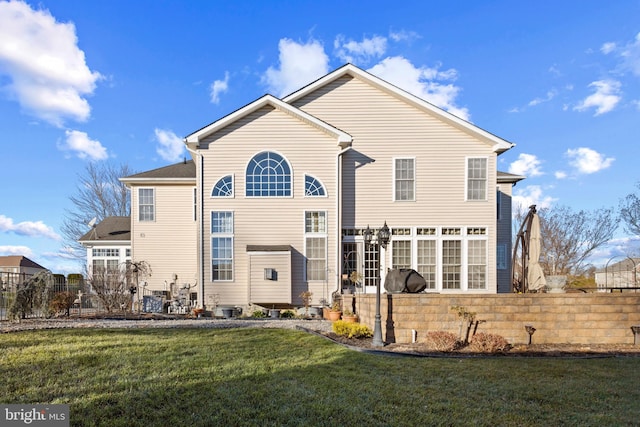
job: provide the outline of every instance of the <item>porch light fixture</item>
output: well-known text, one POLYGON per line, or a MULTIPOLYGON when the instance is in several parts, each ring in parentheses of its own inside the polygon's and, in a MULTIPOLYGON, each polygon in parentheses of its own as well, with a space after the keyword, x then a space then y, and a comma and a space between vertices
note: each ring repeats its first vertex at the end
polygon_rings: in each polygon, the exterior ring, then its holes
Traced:
MULTIPOLYGON (((380 290, 381 282, 380 272, 378 269, 378 275, 376 283, 376 309, 374 325, 374 330, 372 344, 373 347, 383 347, 384 343, 382 338, 381 315, 380 309, 381 301, 381 288, 380 290)), ((377 242, 382 248, 386 249, 387 246, 391 239, 391 232, 385 220, 383 227, 378 230, 377 237, 377 242)), ((365 245, 367 246, 371 244, 373 237, 373 232, 368 225, 363 234, 365 245)))

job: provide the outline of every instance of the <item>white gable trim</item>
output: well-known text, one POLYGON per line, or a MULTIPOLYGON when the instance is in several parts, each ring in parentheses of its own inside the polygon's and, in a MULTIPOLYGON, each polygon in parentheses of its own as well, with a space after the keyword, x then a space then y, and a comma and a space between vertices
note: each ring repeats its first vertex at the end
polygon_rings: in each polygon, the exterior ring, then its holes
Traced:
POLYGON ((460 129, 475 136, 493 146, 493 151, 499 154, 510 149, 515 145, 448 112, 379 78, 351 64, 347 64, 341 67, 299 90, 283 98, 283 102, 292 103, 322 87, 346 75, 348 75, 365 81, 407 102, 460 129))
POLYGON ((342 148, 349 146, 352 141, 352 137, 348 134, 334 127, 310 114, 303 111, 270 95, 266 95, 219 120, 187 136, 184 141, 190 148, 195 149, 202 140, 238 120, 268 105, 292 116, 332 136, 336 137, 338 145, 342 148))

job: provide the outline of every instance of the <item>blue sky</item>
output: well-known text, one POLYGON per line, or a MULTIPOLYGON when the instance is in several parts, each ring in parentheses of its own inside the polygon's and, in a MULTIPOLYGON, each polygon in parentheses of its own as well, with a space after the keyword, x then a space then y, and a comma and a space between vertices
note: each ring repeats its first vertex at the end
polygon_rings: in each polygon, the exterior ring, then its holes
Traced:
MULTIPOLYGON (((349 61, 517 145, 499 158, 499 170, 528 176, 515 187, 515 200, 525 205, 567 205, 576 210, 618 206, 620 199, 637 190, 640 124, 640 0, 600 1, 387 2, 377 1, 145 1, 0 1, 0 124, 3 153, 0 173, 0 255, 23 254, 57 273, 81 271, 77 262, 68 257, 59 230, 78 177, 89 162, 125 163, 138 172, 180 161, 185 155, 181 138, 267 93, 283 96, 349 61)), ((615 241, 597 255, 601 260, 638 246, 621 228, 615 241)))

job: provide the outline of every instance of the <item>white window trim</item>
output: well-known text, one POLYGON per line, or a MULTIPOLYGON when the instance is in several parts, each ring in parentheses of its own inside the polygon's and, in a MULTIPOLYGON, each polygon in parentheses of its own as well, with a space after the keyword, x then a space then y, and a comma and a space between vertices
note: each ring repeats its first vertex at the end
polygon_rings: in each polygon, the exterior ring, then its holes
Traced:
POLYGON ((213 282, 234 282, 236 277, 235 272, 236 259, 235 258, 235 211, 231 210, 209 210, 209 232, 210 236, 209 247, 210 252, 209 257, 210 281, 213 282), (212 263, 213 259, 213 238, 232 238, 231 253, 231 279, 214 279, 213 274, 213 267, 212 263), (231 232, 213 232, 211 220, 213 212, 230 212, 232 216, 232 228, 231 232))
POLYGON ((465 201, 470 202, 487 202, 489 199, 488 189, 489 173, 489 160, 488 156, 466 156, 465 159, 465 186, 464 197, 465 201), (475 159, 486 159, 485 178, 485 199, 469 199, 468 194, 469 196, 469 161, 475 159))
MULTIPOLYGON (((294 198, 295 194, 295 172, 291 164, 286 156, 280 152, 276 150, 267 149, 258 151, 251 155, 250 154, 249 160, 245 163, 244 170, 244 197, 252 199, 283 199, 294 198), (290 191, 292 193, 288 196, 248 196, 246 192, 247 178, 247 169, 252 160, 258 155, 259 154, 269 152, 277 154, 282 157, 285 162, 289 168, 291 180, 291 187, 290 191)), ((234 190, 235 193, 235 187, 234 190)))
MULTIPOLYGON (((155 187, 137 187, 137 221, 140 222, 150 223, 151 222, 156 222, 157 218, 157 211, 156 206, 157 192, 155 187), (153 196, 153 220, 141 220, 140 218, 141 208, 140 210, 141 205, 140 190, 152 190, 153 196)), ((146 206, 148 205, 143 205, 146 206)))
POLYGON ((221 176, 217 179, 216 180, 211 188, 209 195, 210 198, 223 199, 235 198, 235 175, 233 174, 226 174, 221 176), (213 192, 216 186, 220 180, 230 176, 231 178, 231 194, 227 196, 215 196, 214 197, 213 192))
POLYGON ((427 288, 426 292, 452 293, 469 292, 485 292, 489 290, 489 280, 491 273, 489 247, 490 240, 489 235, 490 227, 486 226, 435 226, 397 227, 393 228, 411 228, 411 235, 393 236, 390 246, 391 251, 390 256, 390 261, 393 262, 393 253, 394 247, 393 242, 396 240, 411 240, 411 268, 417 271, 418 261, 418 240, 430 240, 436 242, 436 277, 435 288, 427 288), (443 289, 443 240, 455 240, 461 242, 461 251, 460 288, 452 289, 443 289), (485 262, 486 274, 485 287, 481 289, 469 289, 468 274, 468 264, 469 260, 468 255, 468 242, 472 240, 479 240, 484 241, 485 247, 485 262), (417 228, 436 228, 436 235, 417 235, 417 228), (460 229, 460 235, 444 235, 442 232, 443 228, 451 228, 460 229), (469 235, 467 230, 476 228, 485 230, 485 234, 469 235))
POLYGON ((329 264, 328 255, 328 244, 329 216, 327 210, 319 209, 305 209, 303 213, 303 223, 304 255, 303 282, 318 283, 328 281, 328 271, 325 271, 325 278, 317 280, 309 280, 307 273, 308 262, 307 257, 307 238, 325 238, 324 255, 326 269, 328 269, 329 264), (306 217, 307 213, 311 213, 314 212, 323 212, 325 215, 325 232, 306 232, 306 217))
POLYGON ((322 180, 316 176, 308 173, 304 173, 304 180, 303 184, 304 186, 303 190, 303 194, 305 198, 315 198, 313 199, 327 198, 329 197, 327 188, 322 180), (323 189, 325 193, 324 196, 310 196, 306 194, 306 177, 308 176, 316 180, 321 184, 323 189))
POLYGON ((409 202, 415 202, 417 198, 416 195, 416 186, 417 164, 415 156, 398 156, 392 158, 392 201, 402 203, 409 202), (396 199, 396 160, 413 160, 413 198, 406 200, 400 200, 396 199))

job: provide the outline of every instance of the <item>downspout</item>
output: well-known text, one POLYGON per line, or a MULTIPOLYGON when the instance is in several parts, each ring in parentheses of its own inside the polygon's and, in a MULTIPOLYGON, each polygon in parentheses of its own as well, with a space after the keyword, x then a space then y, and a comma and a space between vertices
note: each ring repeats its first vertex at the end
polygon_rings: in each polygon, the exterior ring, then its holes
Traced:
POLYGON ((341 256, 342 248, 342 190, 342 163, 341 159, 344 154, 353 148, 350 146, 337 153, 336 160, 336 224, 337 229, 335 234, 336 238, 336 259, 337 263, 335 288, 336 286, 336 292, 341 291, 341 276, 342 260, 341 256))
POLYGON ((198 259, 197 272, 199 279, 199 299, 198 303, 200 307, 205 308, 204 297, 205 284, 204 277, 204 247, 203 249, 204 224, 203 217, 204 213, 203 200, 204 200, 203 193, 204 184, 203 175, 203 163, 204 159, 199 150, 193 150, 188 147, 186 137, 184 140, 186 150, 195 155, 197 168, 196 169, 197 174, 196 179, 198 189, 197 194, 198 199, 197 201, 199 209, 197 220, 199 224, 198 231, 197 255, 198 259), (200 182, 198 184, 198 177, 200 182))

